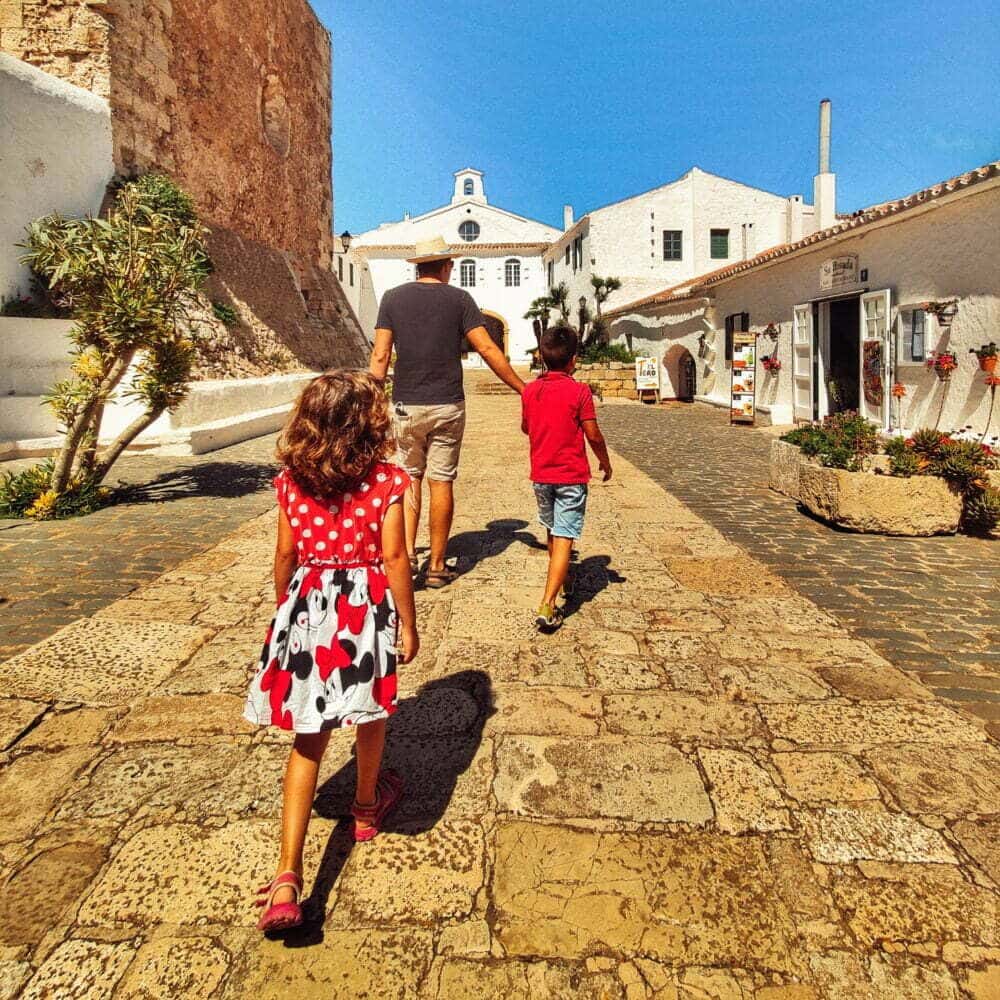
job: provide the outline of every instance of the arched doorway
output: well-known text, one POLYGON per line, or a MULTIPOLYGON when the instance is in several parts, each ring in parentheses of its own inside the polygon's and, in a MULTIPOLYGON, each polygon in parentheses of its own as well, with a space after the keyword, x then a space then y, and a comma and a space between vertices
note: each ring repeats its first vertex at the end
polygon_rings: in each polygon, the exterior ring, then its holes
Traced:
POLYGON ((688 349, 680 344, 675 344, 668 350, 663 359, 664 373, 666 377, 662 393, 663 398, 685 401, 693 401, 697 391, 697 366, 694 358, 688 349))
POLYGON ((482 310, 486 329, 494 343, 498 346, 505 356, 509 358, 509 345, 508 324, 500 315, 490 311, 482 310))

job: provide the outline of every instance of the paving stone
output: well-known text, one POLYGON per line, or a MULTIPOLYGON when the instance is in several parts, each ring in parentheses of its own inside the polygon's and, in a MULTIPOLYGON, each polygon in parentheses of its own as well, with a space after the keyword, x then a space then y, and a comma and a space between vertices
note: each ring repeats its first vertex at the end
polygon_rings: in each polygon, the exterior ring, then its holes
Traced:
POLYGON ((192 624, 204 606, 204 602, 185 600, 168 601, 151 597, 147 600, 145 596, 141 598, 126 597, 101 609, 101 619, 112 619, 124 622, 141 621, 155 621, 188 624, 192 624))
POLYGON ((687 965, 718 964, 792 972, 804 970, 796 930, 785 899, 775 890, 762 839, 752 836, 737 838, 706 834, 670 836, 585 832, 527 823, 504 823, 498 828, 494 892, 496 911, 494 931, 508 955, 571 959, 596 953, 640 953, 652 959, 687 965))
POLYGON ((972 946, 995 947, 1000 943, 1000 911, 995 893, 970 883, 955 866, 929 865, 901 865, 861 862, 863 877, 846 875, 835 880, 832 891, 839 908, 847 915, 851 932, 862 947, 870 948, 884 941, 907 943, 934 943, 944 941, 959 941, 972 946))
POLYGON ((700 698, 686 693, 612 694, 605 698, 606 723, 610 732, 640 736, 644 735, 705 742, 743 741, 759 728, 759 718, 755 709, 746 706, 700 698))
POLYGON ((939 963, 919 964, 902 957, 892 958, 874 956, 866 960, 856 955, 842 952, 823 955, 813 955, 810 960, 811 969, 824 996, 849 998, 853 1000, 951 1000, 961 1000, 961 994, 947 969, 939 963))
POLYGON ((353 851, 338 884, 338 903, 330 919, 332 926, 340 927, 414 923, 419 924, 468 916, 472 911, 476 895, 485 882, 485 848, 483 831, 478 823, 459 820, 441 822, 428 831, 413 836, 384 832, 362 850, 353 851))
POLYGON ((88 748, 75 748, 56 753, 35 752, 20 756, 0 771, 0 844, 16 843, 28 837, 63 795, 69 791, 76 776, 94 755, 95 750, 88 748))
POLYGON ((489 963, 470 960, 450 959, 439 963, 432 974, 434 995, 444 998, 476 998, 480 1000, 549 1000, 563 997, 584 1000, 624 1000, 625 993, 616 975, 610 972, 589 972, 580 964, 569 965, 543 961, 521 962, 510 960, 489 963))
MULTIPOLYGON (((252 890, 272 877, 278 843, 276 825, 268 821, 242 820, 218 828, 201 828, 192 824, 155 825, 143 828, 122 844, 81 908, 78 919, 81 927, 100 927, 123 923, 140 927, 168 924, 220 923, 232 926, 253 926, 257 918, 252 902, 252 890)), ((306 880, 308 885, 332 832, 333 824, 313 818, 306 844, 306 880)))
POLYGON ((43 715, 47 708, 45 704, 28 700, 7 698, 0 700, 0 751, 7 749, 34 723, 43 715))
POLYGON ((905 814, 888 812, 876 807, 845 807, 838 806, 812 812, 801 812, 797 817, 803 828, 810 850, 816 860, 827 863, 846 863, 861 860, 916 862, 958 863, 956 857, 938 832, 927 828, 905 814))
POLYGON ((734 700, 753 703, 766 702, 795 702, 829 697, 833 692, 818 676, 804 668, 799 669, 781 664, 753 663, 745 666, 729 662, 720 662, 715 672, 726 696, 734 700))
POLYGON ((252 727, 241 717, 246 697, 223 694, 203 694, 191 696, 173 695, 147 698, 137 702, 125 718, 114 727, 109 738, 112 743, 155 742, 168 739, 187 738, 205 738, 226 735, 249 735, 252 727))
POLYGON ((98 743, 111 724, 116 714, 114 709, 88 708, 78 708, 73 710, 52 712, 38 725, 19 741, 18 750, 40 749, 49 750, 78 746, 89 746, 98 743))
POLYGON ((258 662, 264 633, 257 634, 246 628, 223 629, 208 643, 201 647, 188 662, 169 675, 155 693, 177 695, 213 693, 245 694, 258 662))
POLYGON ((851 802, 880 799, 879 787, 870 778, 866 777, 859 762, 850 755, 826 752, 789 752, 773 754, 772 761, 780 772, 786 792, 802 804, 851 802))
POLYGON ((138 621, 120 622, 111 619, 89 618, 76 621, 22 654, 0 664, 0 690, 16 690, 28 697, 42 700, 76 702, 99 706, 125 703, 150 691, 174 669, 189 658, 210 635, 205 629, 188 625, 138 621))
POLYGON ((329 1000, 411 1000, 419 995, 419 987, 429 970, 433 953, 433 935, 430 929, 412 928, 334 930, 327 926, 323 931, 322 943, 304 953, 308 958, 298 958, 299 952, 289 950, 285 942, 254 939, 254 943, 238 956, 235 969, 223 992, 224 1000, 241 1000, 252 997, 256 1000, 284 1000, 319 997, 329 1000))
POLYGON ((695 765, 674 748, 661 742, 645 739, 599 738, 586 740, 522 736, 507 736, 498 740, 495 791, 499 809, 517 814, 546 818, 589 817, 633 820, 639 822, 677 822, 702 825, 712 819, 712 808, 695 765))
POLYGON ((651 630, 645 637, 645 644, 650 654, 667 662, 700 662, 706 659, 713 660, 718 656, 717 640, 716 636, 698 632, 688 632, 673 630, 651 630))
POLYGON ((1000 994, 1000 964, 993 964, 981 969, 968 970, 962 974, 961 981, 966 991, 973 1000, 995 1000, 1000 994))
POLYGON ((14 1000, 34 971, 31 965, 26 961, 14 959, 0 959, 0 1000, 14 1000))
POLYGON ((577 688, 530 687, 518 684, 498 684, 493 686, 495 712, 485 725, 488 733, 550 734, 584 736, 597 736, 602 712, 601 696, 599 692, 577 688))
POLYGON ((750 755, 736 750, 702 748, 697 752, 710 784, 709 790, 715 810, 718 827, 722 832, 737 834, 753 831, 786 830, 791 828, 791 817, 782 797, 767 772, 755 762, 750 755))
POLYGON ((781 593, 787 590, 785 583, 771 572, 761 563, 744 555, 731 558, 709 559, 669 559, 665 561, 670 574, 684 587, 705 594, 732 596, 756 596, 762 592, 781 593))
POLYGON ((135 954, 136 945, 129 941, 117 943, 76 939, 71 939, 58 946, 47 958, 29 982, 21 996, 22 1000, 87 1000, 92 998, 109 997, 135 954))
POLYGON ((982 743, 986 738, 982 731, 949 709, 934 703, 893 703, 881 702, 851 703, 836 701, 826 701, 791 705, 777 704, 761 706, 761 713, 774 736, 802 745, 833 747, 849 745, 871 745, 905 742, 920 742, 941 746, 982 743))
POLYGON ((0 944, 12 946, 37 944, 51 928, 57 925, 70 906, 85 890, 106 859, 106 844, 80 839, 37 854, 4 886, 0 899, 0 944))
POLYGON ((929 747, 915 744, 880 748, 865 754, 878 780, 892 793, 903 808, 910 812, 957 816, 972 813, 990 813, 1000 810, 1000 749, 990 744, 973 747, 929 747))
POLYGON ((868 663, 861 665, 854 663, 822 663, 817 665, 817 670, 823 678, 842 695, 861 700, 896 699, 908 699, 927 700, 933 697, 932 692, 897 668, 888 664, 868 663))
POLYGON ((955 824, 952 828, 952 832, 962 846, 975 860, 999 888, 1000 886, 1000 818, 978 821, 963 821, 955 824))
POLYGON ((229 968, 229 953, 208 937, 167 937, 148 942, 140 948, 115 994, 115 1000, 152 1000, 159 997, 174 997, 186 1000, 209 1000, 219 985, 229 968))

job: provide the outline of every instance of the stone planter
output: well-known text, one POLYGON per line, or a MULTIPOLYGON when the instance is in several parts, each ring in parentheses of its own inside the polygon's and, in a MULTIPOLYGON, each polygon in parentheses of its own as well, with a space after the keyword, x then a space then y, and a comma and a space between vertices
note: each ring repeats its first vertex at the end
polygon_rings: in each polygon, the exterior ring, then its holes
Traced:
POLYGON ((904 536, 925 536, 956 533, 962 512, 962 500, 942 479, 928 476, 905 478, 850 472, 802 463, 799 469, 799 499, 806 508, 819 517, 852 531, 904 536))
POLYGON ((808 461, 797 446, 781 440, 776 439, 771 442, 769 468, 769 482, 770 488, 796 500, 799 500, 799 488, 800 466, 808 461))

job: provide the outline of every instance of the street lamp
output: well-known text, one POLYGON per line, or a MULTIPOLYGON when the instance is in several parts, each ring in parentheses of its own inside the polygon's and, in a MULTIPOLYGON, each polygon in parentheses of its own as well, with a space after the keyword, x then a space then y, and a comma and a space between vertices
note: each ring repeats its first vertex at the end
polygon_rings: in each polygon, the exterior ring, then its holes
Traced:
POLYGON ((352 234, 346 229, 340 236, 344 253, 348 252, 352 239, 352 234))

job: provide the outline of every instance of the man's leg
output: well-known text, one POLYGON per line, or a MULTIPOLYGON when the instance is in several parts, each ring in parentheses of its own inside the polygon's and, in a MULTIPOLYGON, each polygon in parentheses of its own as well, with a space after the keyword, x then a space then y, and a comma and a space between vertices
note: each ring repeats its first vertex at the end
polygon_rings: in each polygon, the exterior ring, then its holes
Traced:
POLYGON ((546 585, 542 603, 551 608, 555 606, 559 593, 567 576, 574 539, 550 535, 550 553, 546 585))
POLYGON ((408 554, 412 562, 416 556, 416 545, 422 506, 422 479, 414 476, 404 498, 404 509, 405 541, 408 554))
POLYGON ((429 521, 430 539, 430 554, 428 568, 429 573, 441 573, 445 568, 445 557, 453 520, 454 506, 453 482, 429 479, 430 499, 430 517, 429 521))

